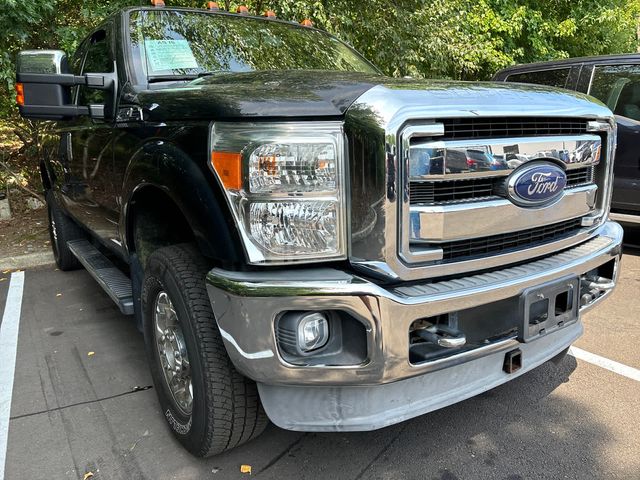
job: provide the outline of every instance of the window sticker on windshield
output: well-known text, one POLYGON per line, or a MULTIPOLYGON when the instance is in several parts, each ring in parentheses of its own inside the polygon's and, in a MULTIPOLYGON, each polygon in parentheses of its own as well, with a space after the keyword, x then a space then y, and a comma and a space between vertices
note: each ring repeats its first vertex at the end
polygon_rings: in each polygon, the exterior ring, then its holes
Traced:
POLYGON ((145 48, 150 70, 155 72, 169 70, 194 69, 199 67, 187 40, 166 39, 164 40, 145 40, 145 48))

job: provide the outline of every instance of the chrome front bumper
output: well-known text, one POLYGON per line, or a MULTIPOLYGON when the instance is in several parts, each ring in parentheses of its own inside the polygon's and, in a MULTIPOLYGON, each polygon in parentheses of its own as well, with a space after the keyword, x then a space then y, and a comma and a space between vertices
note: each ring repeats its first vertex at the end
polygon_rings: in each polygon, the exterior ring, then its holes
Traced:
MULTIPOLYGON (((623 232, 618 223, 608 222, 597 230, 597 235, 577 246, 529 263, 454 280, 385 288, 352 274, 332 269, 314 269, 271 272, 231 272, 214 268, 207 277, 207 287, 221 334, 231 360, 240 372, 257 382, 264 407, 270 419, 283 428, 308 431, 367 430, 383 427, 457 402, 504 383, 552 358, 567 347, 582 334, 581 321, 527 343, 522 343, 514 337, 441 359, 414 365, 409 362, 409 326, 417 319, 484 305, 521 295, 525 290, 571 275, 580 276, 609 262, 613 262, 613 282, 617 280, 623 232), (287 363, 278 352, 273 324, 278 315, 287 310, 344 310, 367 326, 368 361, 358 366, 295 366, 287 363), (502 369, 505 353, 518 348, 522 351, 523 365, 517 373, 507 374, 502 369)), ((612 293, 611 286, 593 303, 580 309, 580 314, 612 293)))
POLYGON ((462 364, 494 353, 508 351, 521 345, 516 338, 511 338, 439 360, 413 365, 408 360, 409 343, 408 332, 411 324, 418 319, 475 307, 520 295, 525 290, 570 275, 581 275, 611 260, 618 262, 621 252, 623 229, 615 222, 607 222, 586 242, 557 254, 517 266, 453 280, 386 288, 352 274, 332 269, 313 269, 266 272, 231 272, 215 268, 207 276, 207 287, 220 330, 230 358, 240 372, 259 383, 279 385, 373 385, 389 383, 462 364), (343 310, 363 323, 367 329, 368 361, 358 366, 295 366, 287 363, 281 356, 276 345, 274 322, 278 315, 288 310, 343 310))

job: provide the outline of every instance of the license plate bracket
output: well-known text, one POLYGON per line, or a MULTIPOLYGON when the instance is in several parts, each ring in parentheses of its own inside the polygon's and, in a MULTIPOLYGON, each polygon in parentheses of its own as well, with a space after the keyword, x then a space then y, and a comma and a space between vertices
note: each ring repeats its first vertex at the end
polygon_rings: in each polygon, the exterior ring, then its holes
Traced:
POLYGON ((579 303, 580 279, 576 276, 570 276, 525 290, 521 296, 520 309, 522 315, 519 333, 519 341, 529 342, 577 322, 579 315, 579 303))

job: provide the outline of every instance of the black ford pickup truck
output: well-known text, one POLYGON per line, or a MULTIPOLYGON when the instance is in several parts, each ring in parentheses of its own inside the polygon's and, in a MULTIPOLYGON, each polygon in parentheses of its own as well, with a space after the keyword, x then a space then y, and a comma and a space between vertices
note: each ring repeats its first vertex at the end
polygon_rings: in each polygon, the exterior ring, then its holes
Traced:
POLYGON ((617 142, 612 201, 610 218, 629 224, 640 224, 640 55, 636 54, 613 55, 575 58, 553 61, 519 65, 499 71, 494 77, 495 81, 518 82, 554 86, 588 94, 598 99, 608 106, 615 113, 617 124, 617 142))
POLYGON ((380 428, 458 402, 510 380, 563 353, 582 333, 581 315, 612 292, 617 278, 622 236, 621 226, 608 220, 616 129, 612 111, 582 95, 544 87, 389 79, 345 43, 316 29, 275 19, 179 8, 130 8, 115 14, 89 35, 70 60, 60 51, 24 51, 18 57, 17 98, 22 116, 57 121, 57 134, 40 167, 47 196, 52 244, 58 266, 65 271, 84 265, 125 313, 134 315, 143 333, 158 398, 168 424, 188 450, 199 457, 221 452, 259 435, 269 419, 283 428, 308 431, 350 431, 380 428))

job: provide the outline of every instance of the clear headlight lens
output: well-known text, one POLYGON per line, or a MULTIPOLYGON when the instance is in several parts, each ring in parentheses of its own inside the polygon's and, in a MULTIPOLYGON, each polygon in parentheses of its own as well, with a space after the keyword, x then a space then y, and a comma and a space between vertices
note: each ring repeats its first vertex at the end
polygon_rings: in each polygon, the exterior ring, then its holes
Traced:
POLYGON ((252 202, 249 207, 250 211, 249 223, 252 237, 269 252, 281 255, 303 255, 312 252, 320 254, 333 254, 338 251, 337 221, 338 217, 338 205, 336 201, 302 201, 282 202, 252 202))
POLYGON ((301 262, 346 258, 346 225, 344 182, 344 150, 342 124, 338 122, 306 122, 302 123, 254 124, 214 123, 211 137, 212 165, 219 181, 224 189, 240 230, 246 252, 251 264, 301 262))
POLYGON ((251 193, 302 192, 325 191, 334 191, 336 187, 336 153, 334 144, 311 143, 279 144, 268 144, 262 145, 252 152, 249 159, 249 180, 251 193))

